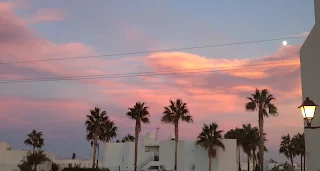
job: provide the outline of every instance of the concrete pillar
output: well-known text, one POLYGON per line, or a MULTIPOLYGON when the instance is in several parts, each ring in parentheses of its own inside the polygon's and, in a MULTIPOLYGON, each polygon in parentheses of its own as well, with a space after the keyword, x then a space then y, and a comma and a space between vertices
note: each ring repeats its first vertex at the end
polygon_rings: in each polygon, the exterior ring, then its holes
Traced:
MULTIPOLYGON (((302 89, 302 94, 303 98, 301 102, 307 97, 308 97, 316 103, 320 105, 320 25, 320 0, 314 0, 315 10, 315 24, 313 28, 300 50, 301 73, 302 89)), ((320 158, 320 129, 305 129, 306 151, 306 166, 308 171, 316 171, 320 170, 320 164, 319 160, 320 158)), ((320 126, 320 110, 318 109, 312 122, 312 126, 320 126)))

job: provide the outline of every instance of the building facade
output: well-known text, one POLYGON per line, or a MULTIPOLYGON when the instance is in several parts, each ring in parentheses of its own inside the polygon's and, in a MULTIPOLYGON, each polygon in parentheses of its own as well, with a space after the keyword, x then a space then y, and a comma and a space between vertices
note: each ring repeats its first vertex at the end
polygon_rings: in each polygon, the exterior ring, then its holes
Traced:
MULTIPOLYGON (((302 85, 302 89, 303 101, 306 97, 310 97, 316 104, 320 104, 320 81, 318 81, 318 77, 320 72, 319 62, 320 64, 320 47, 319 49, 320 43, 320 0, 314 0, 315 12, 315 24, 304 43, 300 50, 301 75, 302 85)), ((316 171, 320 170, 320 164, 319 160, 320 156, 320 150, 319 146, 320 142, 320 129, 304 129, 305 136, 306 150, 306 167, 311 171, 316 171)), ((312 126, 320 126, 320 110, 316 110, 315 116, 312 122, 312 126)))
MULTIPOLYGON (((0 171, 19 171, 18 165, 21 164, 21 161, 24 160, 28 152, 27 150, 12 150, 9 143, 5 142, 0 142, 0 171)), ((38 171, 49 171, 51 168, 51 162, 46 162, 46 163, 39 165, 37 168, 38 171)), ((52 153, 45 152, 47 153, 45 153, 48 157, 48 158, 52 160, 54 157, 52 153)))
MULTIPOLYGON (((142 171, 149 170, 173 170, 174 166, 175 140, 174 142, 174 136, 167 140, 161 141, 157 141, 154 133, 149 132, 144 139, 139 141, 137 163, 137 169, 142 171)), ((199 171, 208 170, 209 165, 208 152, 201 147, 196 145, 195 141, 179 140, 178 147, 178 161, 177 163, 178 171, 199 171)), ((125 171, 134 170, 134 142, 126 142, 124 143, 105 143, 104 156, 104 166, 108 168, 112 171, 116 171, 120 170, 125 171)), ((235 139, 224 139, 223 142, 225 146, 225 152, 221 148, 217 148, 217 153, 212 162, 212 170, 219 171, 235 171, 237 168, 237 163, 236 154, 237 148, 235 139)))
MULTIPOLYGON (((19 171, 18 165, 21 164, 21 161, 24 160, 29 150, 13 150, 8 142, 0 142, 0 171, 19 171)), ((92 160, 90 159, 86 160, 70 159, 57 159, 54 155, 53 153, 45 152, 47 156, 51 161, 40 165, 37 167, 37 171, 51 171, 52 162, 53 162, 59 165, 60 171, 64 168, 74 167, 87 168, 91 168, 92 166, 92 160)), ((99 167, 103 167, 103 161, 99 162, 99 167)))

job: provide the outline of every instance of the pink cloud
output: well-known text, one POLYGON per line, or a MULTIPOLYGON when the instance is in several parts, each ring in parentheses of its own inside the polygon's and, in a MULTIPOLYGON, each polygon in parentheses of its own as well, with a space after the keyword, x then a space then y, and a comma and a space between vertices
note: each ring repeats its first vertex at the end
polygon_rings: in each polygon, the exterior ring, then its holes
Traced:
MULTIPOLYGON (((231 59, 224 57, 218 59, 182 52, 167 52, 151 54, 145 57, 128 57, 119 59, 105 60, 97 58, 17 64, 5 66, 1 70, 1 79, 12 79, 90 75, 100 75, 130 72, 140 72, 142 67, 148 71, 154 72, 180 70, 186 71, 215 70, 215 72, 201 72, 177 75, 142 76, 129 78, 80 80, 79 83, 88 84, 88 90, 94 86, 98 86, 105 103, 122 111, 106 109, 123 133, 132 129, 135 123, 125 118, 125 110, 133 105, 138 101, 145 101, 150 108, 152 125, 146 126, 144 131, 154 131, 155 127, 161 125, 160 120, 164 106, 169 105, 169 99, 181 98, 187 103, 195 120, 195 124, 181 124, 181 138, 194 138, 200 130, 203 122, 217 121, 225 130, 250 122, 257 125, 257 113, 245 112, 244 105, 247 97, 257 88, 268 88, 277 98, 276 104, 279 108, 280 116, 266 121, 266 131, 282 130, 283 124, 290 128, 299 127, 301 118, 295 106, 287 103, 300 104, 301 93, 299 63, 299 52, 300 45, 280 47, 277 53, 260 57, 243 59, 231 59), (279 67, 285 65, 297 65, 293 66, 279 67), (139 65, 133 67, 132 62, 139 65)), ((79 42, 73 42, 62 44, 58 44, 37 35, 35 30, 31 29, 25 21, 16 16, 12 10, 13 6, 11 3, 0 3, 0 12, 5 13, 5 17, 0 14, 0 22, 9 26, 0 28, 0 54, 2 62, 33 60, 44 60, 48 59, 81 56, 90 56, 96 54, 94 48, 79 42)), ((0 99, 6 103, 0 106, 0 119, 8 122, 5 127, 16 124, 30 126, 36 122, 38 117, 49 118, 45 123, 60 123, 66 125, 68 121, 83 124, 84 117, 88 110, 93 107, 89 102, 91 99, 87 98, 83 101, 47 100, 39 100, 24 98, 5 97, 0 99)), ((38 11, 38 21, 62 19, 58 11, 38 11)), ((137 40, 142 34, 138 28, 125 27, 121 29, 128 29, 126 34, 130 39, 137 40)), ((278 139, 271 134, 269 139, 274 140, 278 139)), ((163 137, 167 137, 170 133, 163 133, 163 137)), ((172 128, 169 124, 167 129, 172 128)))
POLYGON ((51 127, 53 123, 53 125, 61 123, 67 123, 71 124, 73 122, 77 123, 79 122, 83 122, 85 118, 85 113, 91 108, 89 104, 84 102, 78 101, 64 100, 60 99, 54 100, 42 99, 40 100, 28 98, 18 97, 0 96, 0 100, 2 101, 2 105, 0 107, 0 119, 3 121, 7 121, 0 125, 3 128, 20 125, 21 126, 31 127, 36 123, 40 124, 38 119, 40 119, 44 127, 51 127))
POLYGON ((63 9, 53 8, 44 8, 37 11, 34 16, 28 19, 28 23, 33 24, 34 24, 47 21, 58 21, 63 20, 68 16, 66 12, 67 11, 61 10, 63 9))

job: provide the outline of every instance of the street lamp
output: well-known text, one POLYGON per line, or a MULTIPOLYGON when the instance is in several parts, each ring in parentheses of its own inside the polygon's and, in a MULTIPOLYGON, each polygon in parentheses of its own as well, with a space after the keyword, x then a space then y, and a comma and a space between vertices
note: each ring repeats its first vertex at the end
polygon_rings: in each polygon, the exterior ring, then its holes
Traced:
POLYGON ((312 121, 314 117, 316 109, 318 105, 316 105, 313 101, 309 99, 309 97, 305 98, 307 99, 297 108, 300 108, 301 111, 304 119, 307 121, 307 127, 304 128, 307 129, 315 129, 320 128, 320 126, 316 127, 312 127, 311 124, 312 121))

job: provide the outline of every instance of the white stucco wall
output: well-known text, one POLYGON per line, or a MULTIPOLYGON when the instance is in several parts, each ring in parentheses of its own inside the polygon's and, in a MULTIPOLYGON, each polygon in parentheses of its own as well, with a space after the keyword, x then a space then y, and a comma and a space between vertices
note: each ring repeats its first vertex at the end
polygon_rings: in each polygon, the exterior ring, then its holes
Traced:
MULTIPOLYGON (((320 60, 320 25, 319 27, 320 21, 320 0, 314 0, 315 6, 315 16, 316 20, 315 25, 300 50, 301 74, 302 85, 302 89, 303 101, 307 96, 317 104, 320 104, 320 83, 319 79, 320 67, 319 68, 320 60)), ((312 130, 308 129, 304 129, 305 133, 306 152, 306 167, 311 171, 316 171, 320 170, 320 164, 319 160, 320 156, 320 150, 319 146, 320 142, 320 129, 316 129, 312 130)), ((314 118, 312 122, 312 126, 320 126, 320 110, 317 110, 314 118)))
MULTIPOLYGON (((224 139, 223 142, 225 146, 225 150, 224 152, 221 148, 217 148, 217 154, 215 158, 213 159, 212 164, 212 170, 221 171, 227 171, 225 170, 232 171, 237 170, 237 152, 236 154, 237 149, 236 140, 232 139, 224 139)), ((197 171, 201 171, 208 170, 209 164, 208 153, 204 149, 200 147, 196 147, 195 166, 195 170, 197 171)))
MULTIPOLYGON (((27 154, 28 151, 26 150, 8 150, 10 146, 7 142, 0 142, 0 171, 19 171, 19 170, 18 166, 27 154)), ((38 166, 38 170, 41 171, 48 171, 51 167, 51 163, 49 162, 43 164, 38 166)), ((52 153, 45 152, 47 153, 45 154, 49 157, 48 158, 52 160, 54 157, 52 153)))
MULTIPOLYGON (((134 147, 135 143, 133 142, 119 143, 112 143, 108 142, 110 143, 105 143, 104 166, 110 168, 117 168, 120 166, 121 171, 122 170, 132 170, 134 167, 134 147)), ((144 145, 143 147, 143 143, 144 142, 140 141, 138 146, 138 150, 137 167, 149 157, 154 155, 155 151, 158 151, 159 147, 149 147, 149 151, 147 153, 145 147, 144 145)))
MULTIPOLYGON (((208 157, 207 152, 202 147, 198 147, 195 145, 195 141, 180 140, 178 146, 178 171, 199 171, 208 170, 208 157), (196 169, 192 170, 192 165, 194 165, 196 169)), ((126 143, 106 143, 104 160, 105 166, 112 169, 120 167, 121 170, 129 170, 133 169, 134 151, 134 142, 128 142, 126 143)), ((212 166, 212 170, 219 171, 224 171, 226 170, 235 171, 237 167, 236 152, 236 140, 231 139, 227 139, 222 141, 225 144, 226 150, 224 151, 218 148, 216 157, 213 161, 212 166)), ((163 141, 158 141, 159 146, 155 147, 149 148, 150 151, 156 151, 157 148, 159 149, 159 162, 155 162, 151 163, 155 166, 163 165, 167 170, 172 170, 174 167, 174 161, 175 141, 169 140, 163 141)), ((138 165, 144 161, 150 156, 154 155, 154 152, 145 152, 145 148, 142 143, 139 145, 138 160, 138 165)))

